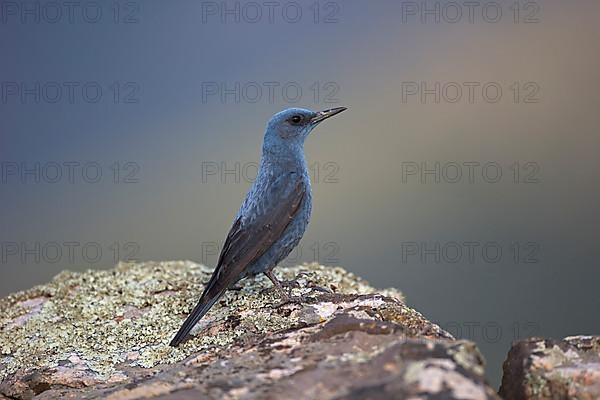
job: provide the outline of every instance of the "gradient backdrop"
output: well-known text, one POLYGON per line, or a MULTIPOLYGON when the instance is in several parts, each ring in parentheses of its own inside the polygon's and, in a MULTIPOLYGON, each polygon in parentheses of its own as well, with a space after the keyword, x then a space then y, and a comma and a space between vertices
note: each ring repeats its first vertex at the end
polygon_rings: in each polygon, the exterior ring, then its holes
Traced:
POLYGON ((264 125, 273 113, 290 106, 320 109, 346 105, 350 110, 317 128, 305 145, 314 180, 313 218, 300 249, 289 262, 310 261, 341 265, 379 287, 394 286, 405 292, 408 303, 457 336, 477 341, 487 359, 490 383, 499 385, 501 364, 513 339, 533 335, 553 337, 600 332, 598 279, 599 182, 600 68, 600 3, 594 0, 480 3, 471 10, 460 2, 342 1, 328 2, 278 2, 271 7, 258 3, 175 1, 83 2, 71 11, 60 2, 1 2, 0 36, 2 97, 0 102, 1 228, 2 254, 0 296, 44 282, 63 269, 110 268, 115 259, 167 260, 188 259, 214 265, 217 252, 254 174, 260 153, 264 125))

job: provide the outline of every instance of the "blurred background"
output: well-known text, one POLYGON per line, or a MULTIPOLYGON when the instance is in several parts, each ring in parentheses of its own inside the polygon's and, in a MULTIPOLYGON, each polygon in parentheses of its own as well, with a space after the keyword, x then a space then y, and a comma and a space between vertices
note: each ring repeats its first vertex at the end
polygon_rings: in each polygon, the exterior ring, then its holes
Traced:
POLYGON ((268 3, 176 1, 82 2, 77 6, 42 1, 2 2, 0 13, 1 86, 0 119, 0 188, 1 296, 45 282, 63 269, 110 268, 117 260, 192 260, 212 265, 242 199, 255 176, 265 123, 276 112, 293 105, 317 110, 346 105, 350 110, 315 129, 305 146, 313 178, 313 219, 301 244, 285 263, 311 262, 343 266, 379 287, 397 287, 405 293, 408 303, 458 337, 475 340, 487 358, 489 382, 499 386, 501 366, 512 340, 533 335, 561 338, 568 335, 599 333, 598 257, 600 140, 599 3, 593 0, 496 1, 469 6, 459 2, 342 1, 272 2, 268 3))

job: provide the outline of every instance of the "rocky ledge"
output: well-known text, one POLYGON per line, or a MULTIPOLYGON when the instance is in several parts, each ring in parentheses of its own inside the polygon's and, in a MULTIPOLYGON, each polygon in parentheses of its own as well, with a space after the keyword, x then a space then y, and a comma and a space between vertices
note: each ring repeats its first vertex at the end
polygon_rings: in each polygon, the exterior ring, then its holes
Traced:
POLYGON ((279 299, 265 278, 257 277, 228 292, 213 308, 192 333, 192 337, 177 348, 168 347, 169 341, 195 303, 211 273, 210 268, 190 262, 121 263, 108 271, 63 272, 47 284, 13 294, 0 300, 0 398, 23 399, 79 398, 136 399, 140 398, 173 399, 217 398, 222 399, 282 398, 357 399, 494 399, 499 398, 485 382, 482 356, 472 342, 457 340, 404 303, 401 293, 394 289, 376 290, 361 279, 340 268, 325 267, 314 264, 276 270, 279 278, 286 280, 296 279, 292 294, 305 296, 304 304, 289 304, 277 307, 279 299))
POLYGON ((574 336, 560 340, 533 338, 518 341, 514 343, 503 366, 504 372, 500 393, 505 399, 524 400, 541 400, 564 399, 593 400, 600 399, 600 336, 574 336))

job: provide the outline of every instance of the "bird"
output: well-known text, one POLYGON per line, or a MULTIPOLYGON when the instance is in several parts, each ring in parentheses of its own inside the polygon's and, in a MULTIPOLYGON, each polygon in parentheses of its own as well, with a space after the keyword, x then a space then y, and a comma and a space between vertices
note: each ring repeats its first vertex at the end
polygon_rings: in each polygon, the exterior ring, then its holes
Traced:
POLYGON ((241 205, 223 245, 215 269, 198 302, 171 341, 170 346, 176 347, 185 339, 192 329, 222 295, 241 279, 255 276, 262 273, 267 276, 284 302, 293 300, 275 276, 273 270, 299 243, 309 223, 312 207, 312 198, 309 172, 304 153, 304 143, 311 131, 323 121, 346 110, 346 107, 337 107, 317 112, 301 108, 289 108, 275 114, 267 123, 263 140, 262 153, 257 176, 241 205))

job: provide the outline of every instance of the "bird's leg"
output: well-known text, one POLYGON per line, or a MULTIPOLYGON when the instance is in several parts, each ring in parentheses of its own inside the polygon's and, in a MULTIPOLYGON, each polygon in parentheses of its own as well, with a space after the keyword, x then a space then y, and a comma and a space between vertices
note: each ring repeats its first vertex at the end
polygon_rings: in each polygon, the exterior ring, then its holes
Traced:
POLYGON ((317 286, 310 280, 311 276, 311 275, 305 272, 300 272, 292 281, 288 281, 292 286, 299 287, 298 279, 302 277, 308 278, 308 283, 307 287, 313 290, 329 294, 333 293, 334 292, 330 289, 317 286))
POLYGON ((266 271, 268 272, 264 272, 264 273, 270 280, 282 299, 287 300, 289 300, 290 296, 288 293, 286 293, 278 279, 274 275, 273 271, 266 271))
POLYGON ((277 291, 281 297, 282 301, 277 307, 279 307, 285 304, 296 302, 300 302, 299 299, 294 298, 288 293, 284 290, 281 284, 274 274, 272 270, 264 273, 271 281, 274 287, 277 291))

